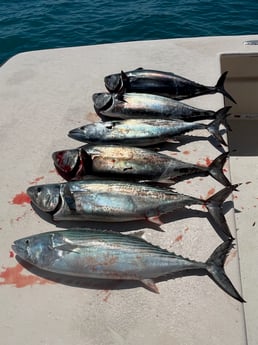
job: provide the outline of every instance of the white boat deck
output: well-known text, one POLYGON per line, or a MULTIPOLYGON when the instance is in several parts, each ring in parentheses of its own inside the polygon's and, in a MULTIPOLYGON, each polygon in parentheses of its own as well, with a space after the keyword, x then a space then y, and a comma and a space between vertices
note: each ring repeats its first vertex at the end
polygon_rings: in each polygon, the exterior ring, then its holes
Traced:
MULTIPOLYGON (((218 345, 256 345, 258 340, 257 320, 258 300, 256 294, 258 283, 256 264, 258 256, 258 222, 257 218, 258 196, 258 154, 257 123, 258 105, 257 99, 258 77, 258 46, 242 44, 247 40, 256 40, 258 36, 234 36, 135 42, 29 52, 15 56, 0 68, 1 123, 0 127, 1 159, 0 172, 1 176, 0 253, 0 332, 5 345, 74 344, 100 345, 119 344, 169 344, 192 345, 201 344, 218 345), (158 282, 160 294, 153 294, 138 284, 119 282, 105 282, 98 284, 87 280, 83 283, 77 280, 51 281, 35 275, 17 262, 11 249, 14 239, 57 228, 49 219, 41 219, 31 207, 24 193, 29 185, 62 181, 53 168, 51 153, 57 150, 76 147, 81 144, 66 137, 69 130, 89 122, 101 120, 95 114, 91 97, 94 92, 105 91, 103 79, 106 74, 142 67, 170 71, 206 85, 214 85, 222 72, 228 69, 229 73, 226 87, 239 104, 232 109, 231 125, 233 130, 229 135, 230 159, 225 170, 233 183, 243 183, 226 203, 226 217, 237 244, 228 257, 225 268, 228 275, 247 302, 243 305, 224 293, 208 276, 184 276, 158 282), (235 56, 241 55, 235 63, 235 56)), ((215 248, 221 243, 221 239, 205 217, 191 217, 182 211, 173 223, 171 217, 164 217, 163 232, 156 231, 151 224, 141 223, 105 225, 104 228, 144 230, 144 238, 169 250, 197 260, 206 260, 215 248)), ((174 152, 166 152, 186 161, 204 164, 216 157, 221 152, 207 139, 209 134, 198 131, 203 140, 187 141, 174 152)), ((178 191, 199 197, 206 197, 223 187, 219 183, 208 177, 182 182, 176 186, 178 191)), ((188 103, 201 108, 217 110, 224 105, 224 98, 218 94, 190 99, 188 103)), ((86 223, 94 228, 104 226, 86 223)))

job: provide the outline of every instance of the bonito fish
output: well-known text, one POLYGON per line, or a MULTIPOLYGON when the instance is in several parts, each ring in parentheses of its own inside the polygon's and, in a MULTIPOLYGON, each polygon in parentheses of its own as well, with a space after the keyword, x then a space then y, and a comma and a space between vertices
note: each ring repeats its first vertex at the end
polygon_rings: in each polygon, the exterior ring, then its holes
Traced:
POLYGON ((187 122, 191 122, 199 120, 213 119, 220 118, 227 126, 226 119, 228 112, 231 107, 224 107, 217 111, 207 110, 196 108, 189 105, 173 99, 161 96, 151 94, 131 93, 120 94, 96 93, 93 96, 94 108, 98 114, 107 117, 124 119, 133 118, 137 118, 174 120, 176 119, 183 120, 187 122))
POLYGON ((68 132, 68 136, 78 141, 96 144, 118 144, 134 146, 148 146, 164 142, 191 131, 202 129, 208 130, 218 141, 224 145, 227 145, 219 131, 219 126, 221 122, 221 118, 217 118, 208 125, 200 123, 190 123, 180 120, 139 119, 116 120, 112 121, 91 123, 74 129, 68 132))
POLYGON ((27 193, 31 199, 32 203, 38 207, 43 212, 51 213, 55 221, 65 220, 82 221, 125 222, 123 221, 143 220, 145 219, 158 224, 162 224, 159 218, 160 215, 164 214, 193 205, 197 205, 206 206, 210 216, 224 234, 231 238, 231 234, 224 216, 222 206, 224 201, 238 185, 234 185, 228 186, 206 200, 200 199, 183 194, 177 193, 169 188, 154 186, 147 184, 119 181, 90 179, 88 180, 72 181, 65 183, 48 184, 28 187, 27 193))
POLYGON ((160 181, 176 181, 177 178, 184 178, 202 175, 206 176, 210 175, 225 186, 232 185, 223 173, 223 167, 229 153, 224 153, 217 157, 208 167, 187 163, 160 153, 154 152, 150 150, 134 147, 110 145, 86 145, 76 149, 66 150, 54 152, 52 156, 57 170, 61 176, 68 180, 75 179, 81 179, 87 175, 106 176, 129 178, 160 181))
POLYGON ((154 245, 142 239, 127 235, 123 235, 118 233, 80 229, 75 229, 71 230, 66 230, 47 232, 31 236, 14 241, 12 247, 15 252, 20 258, 41 269, 59 274, 64 274, 69 276, 99 279, 132 280, 141 281, 146 287, 154 292, 158 293, 158 289, 155 283, 154 279, 178 272, 200 270, 204 271, 228 294, 240 302, 245 302, 227 276, 223 268, 225 260, 232 246, 232 241, 228 240, 217 247, 217 248, 206 262, 200 262, 188 259, 154 245))
POLYGON ((118 73, 109 75, 104 78, 105 85, 108 91, 112 93, 125 92, 130 92, 147 93, 161 95, 173 98, 179 100, 210 94, 220 93, 222 94, 233 102, 236 103, 230 94, 224 89, 224 83, 228 72, 223 73, 215 86, 205 86, 173 73, 141 68, 139 68, 131 71, 118 73))

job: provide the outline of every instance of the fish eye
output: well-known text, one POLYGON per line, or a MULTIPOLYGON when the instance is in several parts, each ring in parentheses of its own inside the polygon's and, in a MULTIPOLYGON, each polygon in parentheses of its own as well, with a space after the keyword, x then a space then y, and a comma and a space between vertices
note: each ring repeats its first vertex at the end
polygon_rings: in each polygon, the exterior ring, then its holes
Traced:
POLYGON ((30 245, 30 241, 31 240, 27 239, 26 238, 25 243, 28 247, 30 245))
POLYGON ((42 190, 42 188, 41 187, 37 187, 37 191, 39 194, 42 190))

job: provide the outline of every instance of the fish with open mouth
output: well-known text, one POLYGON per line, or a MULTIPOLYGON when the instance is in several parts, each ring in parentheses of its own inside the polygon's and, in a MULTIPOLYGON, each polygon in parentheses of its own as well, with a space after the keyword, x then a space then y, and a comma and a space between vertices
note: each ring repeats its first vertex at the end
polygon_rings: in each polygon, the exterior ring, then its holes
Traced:
POLYGON ((208 124, 195 122, 191 123, 180 120, 147 119, 137 119, 115 120, 104 122, 95 122, 70 130, 68 136, 78 141, 96 144, 119 144, 133 146, 149 146, 168 141, 179 136, 195 130, 208 130, 211 135, 221 144, 227 146, 227 144, 223 138, 219 130, 220 125, 223 121, 225 117, 219 117, 208 124))
POLYGON ((105 85, 108 91, 112 93, 131 92, 156 94, 179 100, 205 95, 219 93, 226 97, 234 103, 236 103, 230 94, 225 90, 224 85, 228 71, 223 73, 218 80, 215 86, 206 86, 170 72, 161 71, 141 68, 137 68, 137 69, 130 71, 112 74, 105 77, 104 80, 105 85))
POLYGON ((228 156, 228 153, 223 153, 216 158, 209 166, 202 166, 185 162, 151 150, 134 147, 111 145, 85 145, 76 149, 57 151, 52 154, 55 166, 60 175, 67 180, 77 179, 81 179, 87 175, 102 176, 107 176, 138 179, 143 180, 165 181, 169 182, 196 176, 205 176, 210 175, 225 186, 232 185, 223 172, 223 167, 228 156))
POLYGON ((127 181, 89 179, 89 180, 72 181, 64 183, 59 183, 31 186, 26 190, 32 202, 39 210, 51 214, 54 221, 68 220, 75 221, 91 221, 114 222, 120 222, 140 220, 148 220, 154 223, 161 225, 160 215, 170 213, 178 209, 182 209, 188 206, 197 205, 204 206, 207 208, 209 216, 226 236, 232 238, 230 231, 223 213, 223 202, 238 185, 227 186, 212 196, 205 200, 178 193, 167 187, 154 186, 146 183, 126 182, 127 181))
POLYGON ((160 119, 173 120, 178 119, 190 122, 201 120, 208 120, 220 118, 227 127, 229 127, 226 120, 230 106, 224 107, 217 111, 200 109, 170 98, 152 94, 130 93, 119 94, 101 93, 94 93, 92 97, 94 104, 94 108, 98 115, 107 117, 124 119, 133 118, 160 119))
POLYGON ((192 271, 201 270, 205 272, 228 294, 240 302, 244 302, 244 300, 234 287, 224 270, 224 263, 228 254, 232 247, 232 240, 228 240, 218 246, 206 262, 200 262, 189 259, 151 244, 143 239, 128 235, 123 235, 119 233, 95 230, 77 229, 48 232, 37 234, 14 241, 12 248, 17 255, 23 260, 35 266, 40 269, 58 274, 64 274, 68 276, 98 279, 131 280, 139 281, 151 291, 158 293, 158 288, 155 283, 154 279, 160 277, 165 277, 176 272, 192 271))

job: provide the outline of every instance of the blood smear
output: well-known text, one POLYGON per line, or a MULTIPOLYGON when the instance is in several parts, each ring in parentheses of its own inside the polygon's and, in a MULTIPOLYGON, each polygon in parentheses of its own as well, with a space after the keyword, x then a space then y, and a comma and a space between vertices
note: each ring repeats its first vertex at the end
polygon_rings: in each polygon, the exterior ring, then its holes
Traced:
POLYGON ((206 156, 205 161, 206 166, 209 166, 212 162, 212 161, 208 156, 207 158, 206 156))
POLYGON ((180 241, 183 239, 183 235, 181 234, 177 236, 175 240, 175 242, 179 242, 180 241))
POLYGON ((29 204, 31 201, 30 197, 24 192, 22 192, 20 193, 15 195, 12 200, 11 203, 12 204, 16 205, 20 205, 29 204))
POLYGON ((207 199, 212 196, 215 192, 215 188, 211 188, 208 192, 207 195, 206 199, 207 199))
POLYGON ((32 181, 28 183, 32 184, 30 185, 36 184, 43 179, 44 179, 44 176, 41 176, 36 178, 32 181))
POLYGON ((204 163, 201 163, 201 162, 199 159, 196 163, 197 166, 208 167, 213 161, 208 157, 205 158, 201 160, 204 160, 204 163))
POLYGON ((108 302, 108 300, 111 295, 111 291, 107 290, 104 290, 104 291, 106 294, 106 295, 103 299, 102 298, 103 302, 108 302))
POLYGON ((22 272, 24 269, 22 265, 18 264, 16 266, 7 268, 2 272, 0 274, 0 286, 3 285, 13 285, 18 288, 35 285, 52 284, 53 282, 44 279, 33 275, 27 274, 23 274, 22 272))

